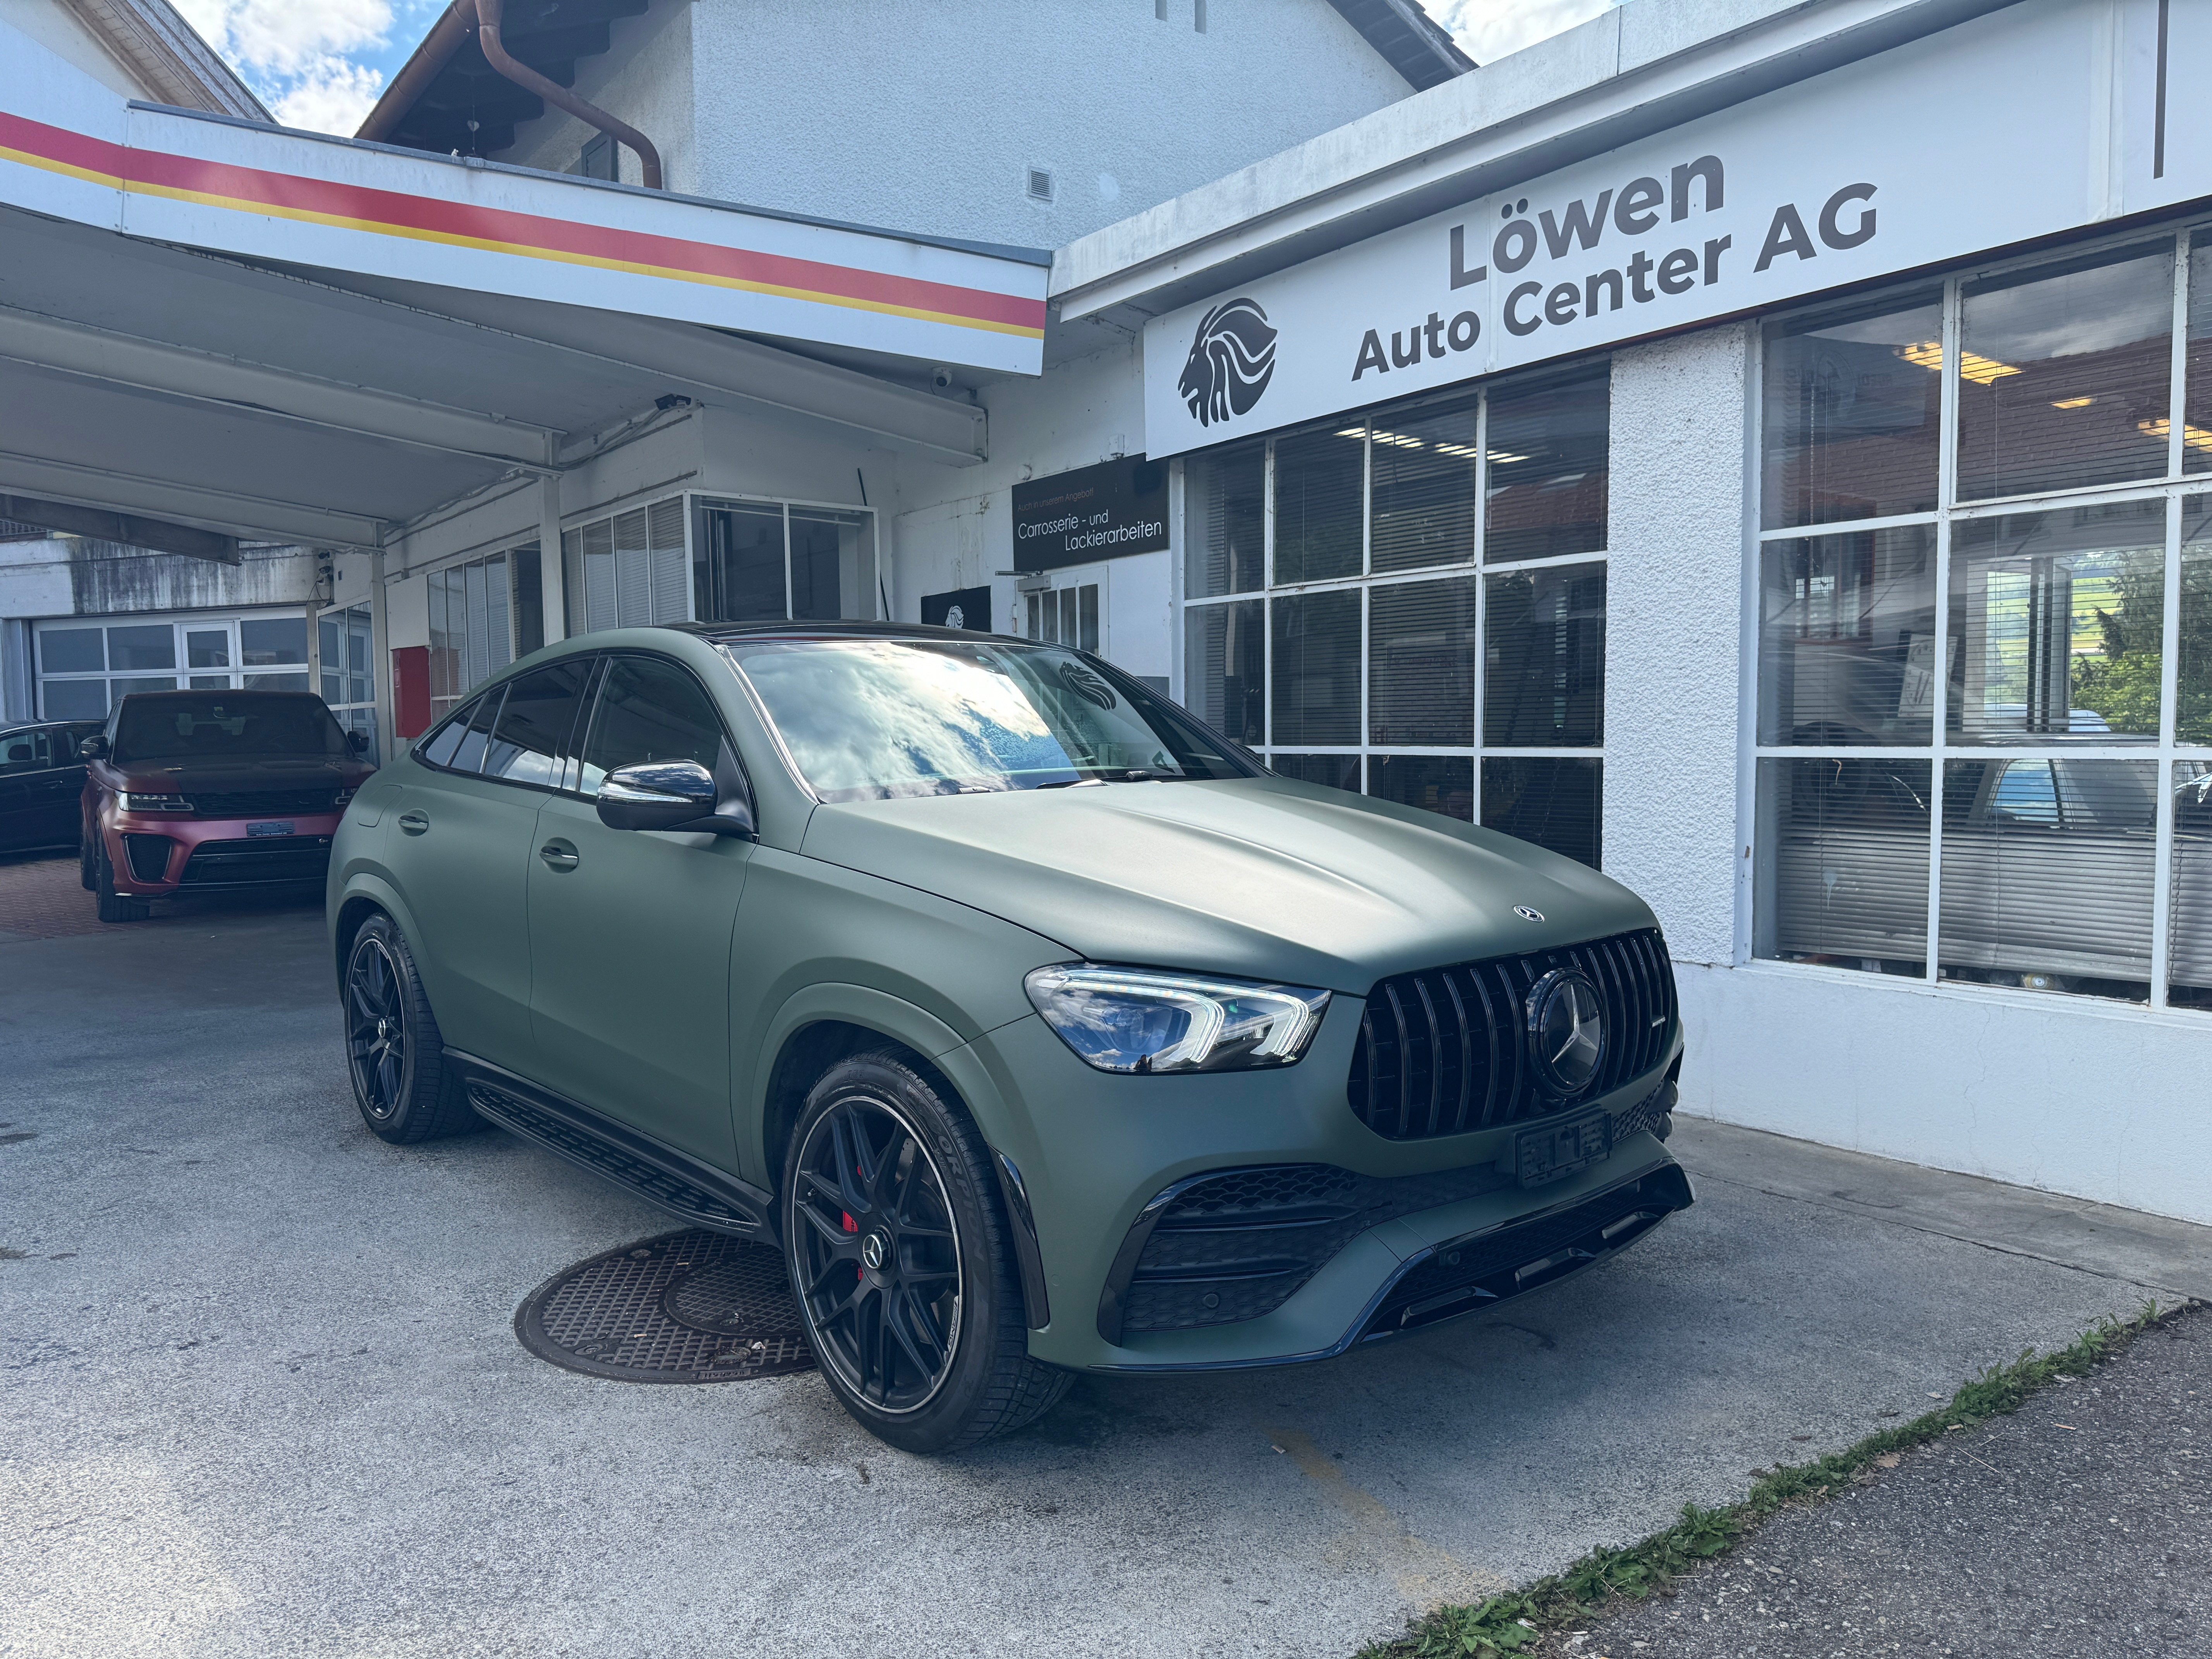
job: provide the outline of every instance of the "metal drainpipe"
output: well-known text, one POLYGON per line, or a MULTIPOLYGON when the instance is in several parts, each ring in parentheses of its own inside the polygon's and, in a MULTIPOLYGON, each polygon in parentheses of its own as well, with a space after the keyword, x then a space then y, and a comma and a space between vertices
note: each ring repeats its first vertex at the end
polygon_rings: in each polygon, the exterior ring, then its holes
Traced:
POLYGON ((640 158, 644 186, 656 190, 663 188, 661 163, 656 147, 639 131, 509 56, 500 38, 502 0, 475 0, 479 46, 490 66, 503 77, 566 111, 632 149, 640 158))

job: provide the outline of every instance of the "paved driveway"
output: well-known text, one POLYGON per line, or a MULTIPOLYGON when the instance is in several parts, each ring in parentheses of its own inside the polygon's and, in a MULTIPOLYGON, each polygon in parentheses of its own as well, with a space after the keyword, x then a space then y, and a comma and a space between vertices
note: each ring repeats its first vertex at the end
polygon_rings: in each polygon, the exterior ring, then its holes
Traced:
POLYGON ((501 1133, 396 1150, 361 1127, 344 1085, 318 913, 270 908, 0 945, 0 1655, 1346 1655, 1438 1599, 1466 1600, 1663 1525, 1684 1503, 1741 1497, 1753 1468, 1850 1442, 2025 1346, 2051 1345, 2212 1263, 2200 1232, 1695 1124, 1678 1137, 1702 1201, 1618 1264, 1495 1316, 1321 1366, 1195 1380, 1089 1380, 1032 1430, 950 1461, 908 1457, 859 1431, 811 1376, 701 1387, 645 1387, 590 1379, 535 1361, 511 1334, 516 1303, 562 1266, 673 1223, 501 1133), (1987 1212, 2003 1249, 1961 1238, 1987 1212))

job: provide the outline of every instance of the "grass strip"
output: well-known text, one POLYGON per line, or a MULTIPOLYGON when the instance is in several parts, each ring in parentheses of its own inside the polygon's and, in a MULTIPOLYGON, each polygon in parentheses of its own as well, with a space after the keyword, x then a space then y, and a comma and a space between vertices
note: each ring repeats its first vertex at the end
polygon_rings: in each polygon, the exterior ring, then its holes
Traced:
POLYGON ((1909 1422, 1873 1434, 1851 1447, 1802 1465, 1778 1467, 1759 1479, 1744 1501, 1710 1510, 1686 1504, 1677 1523, 1624 1549, 1595 1549, 1564 1571, 1477 1605, 1444 1607, 1413 1624, 1403 1638, 1364 1648, 1357 1659, 1494 1659, 1494 1656, 1535 1653, 1553 1634, 1582 1625, 1625 1601, 1642 1601, 1748 1537, 1769 1518, 1790 1505, 1820 1502, 1887 1455, 1934 1441, 1954 1428, 1970 1428, 2013 1411, 2055 1377, 2085 1375, 2136 1337, 2181 1310, 2148 1301, 2126 1319, 2107 1316, 2064 1349, 2039 1356, 2030 1349, 2008 1364, 1989 1368, 1959 1389, 1948 1404, 1909 1422))

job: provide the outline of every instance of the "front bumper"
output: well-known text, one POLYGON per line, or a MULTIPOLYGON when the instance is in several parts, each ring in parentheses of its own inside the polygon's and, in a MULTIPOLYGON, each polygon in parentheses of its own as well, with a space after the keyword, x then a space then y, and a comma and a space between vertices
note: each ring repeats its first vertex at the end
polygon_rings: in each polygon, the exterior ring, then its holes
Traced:
POLYGON ((1319 1358, 1503 1300, 1604 1259, 1692 1200, 1687 1182, 1654 1133, 1681 1037, 1675 1030, 1657 1066, 1560 1117, 1604 1110, 1616 1126, 1607 1156, 1547 1185, 1522 1188, 1512 1164, 1527 1123, 1425 1139, 1388 1140, 1358 1121, 1345 1091, 1361 1009, 1356 999, 1339 997, 1304 1060, 1279 1071, 1149 1078, 1098 1073, 1076 1059, 1040 1019, 1030 1017, 985 1035, 968 1052, 988 1070, 1003 1111, 984 1127, 995 1148, 1020 1170, 1051 1317, 1030 1334, 1033 1357, 1076 1370, 1154 1371, 1277 1364, 1319 1358), (1306 1262, 1278 1294, 1241 1305, 1176 1313, 1172 1298, 1231 1291, 1182 1272, 1180 1285, 1150 1284, 1133 1272, 1148 1212, 1156 1220, 1173 1192, 1196 1178, 1317 1166, 1359 1178, 1364 1190, 1401 1201, 1353 1204, 1317 1267, 1306 1262))
POLYGON ((199 818, 178 815, 116 811, 101 825, 117 892, 136 896, 165 896, 184 892, 322 884, 325 880, 332 838, 343 813, 336 811, 276 820, 199 818), (291 832, 283 835, 254 834, 254 827, 266 822, 288 823, 291 832))

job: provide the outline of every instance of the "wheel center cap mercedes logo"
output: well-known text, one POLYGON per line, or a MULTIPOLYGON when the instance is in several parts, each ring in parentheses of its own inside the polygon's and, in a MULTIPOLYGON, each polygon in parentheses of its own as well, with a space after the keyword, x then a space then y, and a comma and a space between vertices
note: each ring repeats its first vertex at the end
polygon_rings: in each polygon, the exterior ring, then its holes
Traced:
POLYGON ((1532 988, 1526 1004, 1531 1058, 1540 1078, 1553 1092, 1565 1099, 1579 1095, 1596 1079, 1607 1047, 1603 1002, 1594 982, 1580 970, 1570 968, 1548 972, 1532 988))
POLYGON ((377 1023, 376 1035, 379 1041, 389 1041, 389 1021, 380 1018, 377 1023))
POLYGON ((860 1249, 862 1261, 868 1269, 880 1271, 888 1257, 885 1237, 878 1232, 870 1234, 863 1240, 860 1249))

